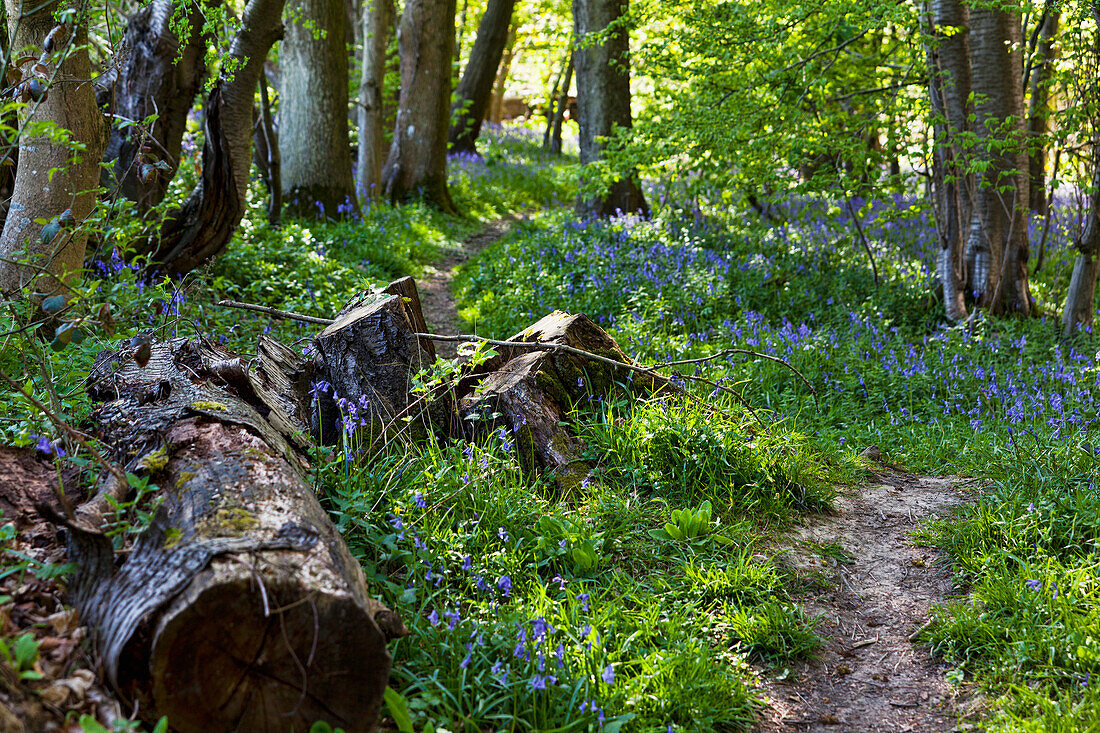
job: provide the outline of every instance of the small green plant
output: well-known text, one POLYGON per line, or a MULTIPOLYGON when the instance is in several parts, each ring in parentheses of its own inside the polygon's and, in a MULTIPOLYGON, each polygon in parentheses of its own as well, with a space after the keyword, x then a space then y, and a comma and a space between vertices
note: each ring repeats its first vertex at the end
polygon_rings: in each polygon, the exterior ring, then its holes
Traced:
POLYGON ((31 633, 24 633, 12 639, 0 639, 0 655, 14 671, 20 680, 38 680, 44 676, 34 669, 38 660, 39 650, 39 644, 31 633))
POLYGON ((540 519, 537 525, 539 533, 538 549, 545 557, 565 559, 569 568, 575 575, 590 575, 601 565, 601 551, 605 542, 602 533, 593 533, 583 521, 545 516, 540 519))
MULTIPOLYGON (((132 494, 130 498, 120 501, 108 496, 112 510, 107 519, 104 533, 112 539, 117 548, 124 544, 127 537, 139 534, 149 527, 164 497, 156 494, 160 490, 156 484, 151 484, 149 475, 139 477, 129 471, 126 475, 132 494)), ((146 459, 146 463, 158 463, 154 453, 150 458, 146 459)), ((148 465, 150 469, 155 470, 157 465, 148 465)))
POLYGON ((690 542, 697 540, 712 540, 721 544, 733 544, 732 540, 722 535, 715 533, 719 523, 712 521, 712 506, 710 500, 705 500, 695 509, 689 508, 679 509, 671 511, 671 521, 666 523, 662 528, 649 531, 652 537, 661 540, 681 540, 690 542))

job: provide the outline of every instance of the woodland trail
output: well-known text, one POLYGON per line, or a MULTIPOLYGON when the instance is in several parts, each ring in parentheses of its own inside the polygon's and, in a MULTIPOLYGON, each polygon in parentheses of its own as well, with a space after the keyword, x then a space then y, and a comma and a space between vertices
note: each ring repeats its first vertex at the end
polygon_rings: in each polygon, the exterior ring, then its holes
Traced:
MULTIPOLYGON (((488 223, 480 230, 464 240, 460 247, 450 251, 436 264, 428 267, 418 282, 418 287, 423 311, 430 330, 440 334, 460 334, 462 322, 458 315, 456 304, 451 287, 457 268, 506 234, 517 219, 513 217, 505 217, 488 223)), ((449 342, 436 342, 436 350, 440 357, 450 359, 456 355, 457 343, 449 342)))
POLYGON ((878 731, 932 733, 956 730, 961 713, 957 689, 944 679, 945 666, 931 658, 928 648, 911 640, 928 620, 931 606, 948 598, 954 590, 950 574, 937 550, 914 545, 911 536, 918 525, 968 500, 954 477, 928 477, 893 471, 875 474, 869 485, 846 490, 834 501, 835 513, 814 517, 784 538, 778 559, 805 576, 823 575, 828 588, 810 591, 803 601, 808 617, 821 616, 818 632, 826 641, 815 660, 794 666, 789 680, 769 680, 763 685, 768 706, 757 729, 762 733, 840 731, 878 731))

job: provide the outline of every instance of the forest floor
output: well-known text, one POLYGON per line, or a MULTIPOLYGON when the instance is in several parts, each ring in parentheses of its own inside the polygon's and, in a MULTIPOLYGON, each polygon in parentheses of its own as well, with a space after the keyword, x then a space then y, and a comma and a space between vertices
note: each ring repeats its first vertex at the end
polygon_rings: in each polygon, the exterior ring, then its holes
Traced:
POLYGON ((917 638, 928 621, 931 608, 957 592, 941 552, 916 544, 912 535, 921 525, 969 499, 958 477, 917 476, 886 465, 866 485, 843 490, 834 502, 833 513, 810 516, 780 542, 780 560, 819 585, 804 597, 806 615, 819 618, 818 631, 825 643, 815 659, 795 665, 784 681, 763 675, 768 706, 757 729, 769 733, 780 731, 880 731, 930 733, 966 729, 959 721, 966 711, 957 689, 945 679, 946 666, 933 658, 917 638))
MULTIPOLYGON (((438 263, 427 268, 417 283, 423 311, 429 328, 435 333, 453 335, 461 333, 461 324, 451 286, 458 267, 504 236, 515 221, 516 217, 505 217, 490 222, 463 242, 460 247, 448 251, 438 263)), ((449 359, 454 358, 458 344, 453 342, 437 342, 436 351, 441 358, 449 359)))
MULTIPOLYGON (((958 477, 917 476, 891 464, 884 463, 865 486, 842 489, 829 514, 807 515, 804 524, 785 536, 777 547, 779 561, 810 582, 803 601, 808 616, 819 620, 818 632, 825 642, 815 659, 795 664, 783 680, 776 679, 774 669, 760 674, 768 705, 755 729, 763 733, 787 731, 878 731, 932 733, 960 730, 959 718, 965 715, 958 689, 945 679, 946 665, 933 659, 917 637, 929 621, 932 607, 957 593, 941 552, 917 544, 912 535, 923 523, 938 518, 969 498, 958 477)), ((450 334, 463 331, 451 287, 457 268, 506 234, 514 219, 493 220, 425 273, 418 285, 427 322, 436 332, 450 334)), ((441 357, 453 359, 455 344, 440 343, 441 357)), ((882 462, 882 453, 871 447, 865 455, 873 462, 882 462)))

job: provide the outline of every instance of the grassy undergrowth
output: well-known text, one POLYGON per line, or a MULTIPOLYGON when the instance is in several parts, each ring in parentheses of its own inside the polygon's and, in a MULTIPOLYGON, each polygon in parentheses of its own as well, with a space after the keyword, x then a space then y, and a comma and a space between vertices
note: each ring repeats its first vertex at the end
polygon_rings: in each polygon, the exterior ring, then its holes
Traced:
MULTIPOLYGON (((932 287, 933 236, 927 210, 908 198, 855 203, 879 276, 877 284, 847 210, 828 201, 791 201, 780 225, 715 208, 661 208, 652 221, 577 222, 562 204, 572 199, 576 161, 544 158, 525 132, 489 135, 483 161, 454 161, 451 185, 466 218, 445 217, 420 205, 374 207, 352 222, 290 222, 277 231, 264 223, 258 200, 232 247, 212 268, 182 283, 143 283, 117 258, 98 263, 83 292, 90 314, 109 302, 116 332, 92 328, 55 355, 42 342, 11 335, 2 344, 0 366, 74 424, 86 413, 81 382, 97 352, 143 332, 163 337, 205 335, 247 354, 262 331, 299 345, 317 329, 212 306, 227 297, 328 317, 356 292, 423 269, 490 219, 523 211, 528 219, 463 269, 456 284, 462 314, 481 335, 510 336, 553 309, 587 313, 610 331, 629 354, 650 363, 709 357, 731 347, 775 357, 794 368, 742 354, 725 355, 687 367, 751 404, 767 431, 728 393, 709 385, 688 385, 696 400, 647 399, 619 391, 574 408, 594 472, 589 481, 564 495, 551 482, 522 475, 508 430, 481 444, 391 445, 362 465, 334 455, 316 469, 325 501, 381 596, 402 615, 412 634, 395 645, 395 679, 419 730, 700 731, 744 728, 755 715, 754 675, 782 673, 790 661, 813 654, 820 640, 797 601, 803 583, 767 558, 768 536, 798 515, 826 507, 836 483, 858 480, 855 452, 872 443, 914 471, 967 473, 977 478, 976 503, 922 535, 947 551, 968 594, 939 611, 926 640, 955 667, 953 681, 982 686, 990 700, 990 730, 1100 730, 1100 706, 1091 672, 1100 672, 1100 503, 1093 482, 1098 467, 1100 366, 1091 333, 1063 343, 1055 318, 946 325, 932 287)), ((48 423, 24 400, 0 391, 0 437, 7 443, 62 446, 48 423)), ((1059 225, 1033 288, 1041 307, 1055 314, 1067 284, 1072 229, 1059 225)))
MULTIPOLYGON (((817 400, 790 369, 739 354, 708 361, 695 372, 740 391, 748 402, 789 418, 821 444, 856 449, 873 443, 913 470, 975 476, 975 504, 925 531, 923 539, 947 550, 967 595, 941 609, 926 638, 955 667, 951 679, 976 683, 992 700, 987 726, 992 730, 1091 730, 1100 728, 1094 673, 1100 671, 1100 497, 1093 482, 1100 466, 1096 396, 1100 391, 1100 363, 1091 332, 1063 342, 1056 317, 1015 320, 979 319, 961 327, 944 324, 932 277, 934 236, 927 210, 902 197, 858 206, 880 277, 877 285, 847 213, 828 201, 793 202, 783 225, 767 225, 732 214, 665 210, 652 221, 578 222, 554 213, 532 221, 467 266, 458 281, 462 312, 485 333, 505 337, 536 315, 556 308, 585 311, 610 329, 627 351, 653 363, 706 356, 733 347, 785 359, 813 383, 817 400)), ((1047 262, 1032 284, 1044 311, 1057 315, 1067 285, 1073 232, 1059 217, 1047 262)))

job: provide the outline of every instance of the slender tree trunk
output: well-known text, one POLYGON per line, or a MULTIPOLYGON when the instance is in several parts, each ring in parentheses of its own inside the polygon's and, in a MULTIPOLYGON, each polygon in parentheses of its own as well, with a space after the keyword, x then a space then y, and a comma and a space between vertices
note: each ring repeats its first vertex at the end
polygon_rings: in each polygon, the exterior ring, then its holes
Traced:
POLYGON ((36 291, 54 292, 83 268, 87 235, 80 226, 92 211, 99 181, 99 164, 106 142, 106 127, 88 80, 91 75, 86 27, 57 26, 53 13, 62 6, 58 3, 45 3, 25 12, 22 0, 7 0, 6 8, 14 56, 25 50, 42 60, 46 70, 44 80, 34 76, 33 61, 24 64, 21 89, 30 91, 29 83, 45 85, 45 96, 29 102, 26 111, 19 116, 20 123, 53 122, 71 132, 72 142, 85 147, 75 155, 72 145, 51 140, 49 135, 36 136, 24 135, 19 139, 18 164, 14 190, 0 242, 0 294, 12 295, 33 283, 36 291), (53 220, 63 225, 51 238, 38 219, 53 220), (34 261, 30 267, 10 263, 29 256, 34 261), (50 275, 35 282, 39 272, 50 275))
POLYGON ((554 116, 554 121, 550 144, 550 149, 553 154, 560 155, 562 151, 562 130, 566 111, 569 107, 569 92, 571 85, 574 68, 574 56, 571 52, 566 69, 564 80, 554 116))
MULTIPOLYGON (((574 28, 578 46, 575 51, 580 132, 580 163, 586 166, 600 159, 604 144, 599 140, 614 135, 617 129, 628 129, 632 126, 628 31, 624 25, 629 0, 573 0, 574 28)), ((648 208, 640 188, 631 174, 614 181, 601 196, 581 195, 576 208, 581 216, 611 216, 619 212, 648 214, 648 208)))
POLYGON ((358 116, 359 140, 357 171, 357 192, 361 204, 379 197, 381 183, 381 175, 385 152, 384 139, 385 122, 384 111, 384 98, 386 57, 395 17, 393 0, 365 0, 363 18, 363 50, 358 116))
MULTIPOLYGON (((1078 250, 1063 310, 1062 321, 1064 336, 1069 337, 1080 328, 1092 325, 1094 303, 1097 280, 1100 269, 1100 143, 1096 142, 1100 127, 1100 120, 1094 119, 1092 123, 1093 150, 1092 155, 1092 188, 1090 196, 1090 207, 1082 236, 1076 243, 1078 250)), ((1100 1, 1093 4, 1092 12, 1097 24, 1094 53, 1100 58, 1100 1)), ((1091 84, 1090 89, 1096 88, 1091 84)))
POLYGON ((545 116, 546 116, 546 121, 543 139, 543 150, 549 150, 555 116, 555 112, 560 89, 566 73, 566 67, 571 60, 571 48, 572 44, 570 44, 570 49, 560 66, 558 72, 555 76, 551 90, 547 100, 545 116))
POLYGON ((202 157, 202 177, 182 206, 166 218, 157 239, 148 244, 154 270, 167 274, 180 274, 188 272, 220 253, 226 246, 244 214, 247 195, 253 127, 253 106, 256 89, 268 51, 282 35, 281 17, 284 0, 249 0, 243 12, 241 26, 230 47, 229 57, 237 60, 232 72, 224 71, 206 101, 204 125, 205 139, 202 157))
POLYGON ((1047 151, 1045 138, 1049 130, 1049 85, 1057 52, 1055 42, 1060 21, 1060 12, 1048 6, 1041 23, 1035 61, 1031 69, 1029 82, 1030 92, 1030 104, 1028 118, 1030 187, 1029 200, 1031 211, 1045 215, 1048 205, 1046 187, 1046 174, 1047 151))
POLYGON ((1029 185, 1022 83, 1022 30, 1017 13, 974 6, 970 11, 971 84, 976 101, 975 130, 985 170, 978 178, 967 250, 973 253, 973 275, 970 286, 979 293, 979 304, 996 314, 1014 313, 1029 315, 1033 304, 1028 283, 1028 203, 1029 185))
POLYGON ((262 138, 266 166, 266 185, 269 193, 268 220, 271 225, 276 226, 280 225, 282 208, 281 158, 278 139, 271 111, 271 105, 266 74, 261 74, 259 81, 261 104, 260 134, 262 138))
POLYGON ((344 0, 292 0, 291 10, 299 15, 298 20, 290 24, 280 48, 281 87, 279 114, 279 142, 283 168, 283 196, 291 216, 338 217, 357 211, 348 132, 348 58, 346 47, 345 9, 344 0))
POLYGON ((492 94, 489 111, 487 118, 491 123, 499 125, 502 121, 503 111, 503 101, 506 84, 511 70, 511 66, 514 56, 514 51, 517 35, 515 25, 509 29, 508 39, 498 71, 492 94))
POLYGON ((964 254, 966 225, 971 209, 968 180, 961 160, 963 153, 959 140, 967 128, 968 97, 970 91, 969 52, 967 32, 968 18, 967 8, 958 0, 932 0, 927 9, 931 33, 927 50, 930 97, 934 118, 932 181, 937 224, 941 250, 937 268, 944 298, 946 315, 956 321, 967 317, 964 294, 966 278, 964 254))
POLYGON ((489 104, 493 87, 508 38, 515 0, 489 0, 484 14, 481 20, 468 63, 456 90, 454 102, 451 108, 452 125, 448 134, 452 153, 476 153, 476 141, 489 104))
POLYGON ((207 73, 205 56, 208 38, 202 33, 196 4, 185 3, 182 20, 177 16, 181 4, 174 0, 155 0, 131 15, 123 40, 118 63, 106 77, 109 84, 97 81, 99 104, 114 115, 104 160, 114 164, 104 174, 108 194, 118 193, 137 203, 140 211, 147 211, 162 201, 178 165, 187 118, 207 73), (139 123, 151 115, 157 119, 147 128, 139 123), (181 40, 175 29, 186 29, 186 37, 181 40))
POLYGON ((401 62, 401 91, 393 140, 383 174, 384 193, 392 201, 397 202, 419 197, 446 212, 457 213, 447 187, 446 164, 451 88, 450 67, 454 37, 455 0, 407 0, 398 33, 401 62))

